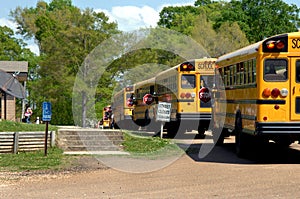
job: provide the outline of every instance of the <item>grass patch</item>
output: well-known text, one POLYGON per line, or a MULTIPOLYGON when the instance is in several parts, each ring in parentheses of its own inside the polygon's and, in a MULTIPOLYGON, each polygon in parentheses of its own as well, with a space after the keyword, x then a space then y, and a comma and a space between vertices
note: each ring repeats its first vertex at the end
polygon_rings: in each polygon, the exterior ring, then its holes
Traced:
MULTIPOLYGON (((1 121, 0 122, 0 132, 13 132, 30 131, 45 131, 45 124, 30 124, 18 122, 9 121, 5 120, 1 121)), ((48 127, 49 132, 50 131, 57 131, 58 129, 58 127, 50 125, 48 127)))
POLYGON ((178 155, 183 154, 183 151, 174 143, 170 140, 166 139, 162 139, 158 137, 146 137, 133 135, 129 133, 124 133, 124 143, 123 141, 124 150, 130 153, 131 155, 136 156, 156 156, 162 157, 167 156, 178 155))
MULTIPOLYGON (((63 160, 65 160, 62 150, 56 147, 51 147, 53 148, 48 148, 47 156, 44 156, 44 150, 39 151, 27 152, 21 152, 18 154, 0 154, 0 171, 15 171, 36 170, 57 169, 64 164, 63 160)), ((0 132, 26 132, 45 131, 45 124, 29 124, 25 123, 2 120, 0 123, 0 132)), ((48 131, 57 131, 58 127, 50 125, 48 127, 48 131)))
POLYGON ((33 170, 60 169, 60 166, 63 162, 64 157, 63 152, 61 149, 54 147, 53 148, 49 148, 48 151, 47 156, 44 156, 44 151, 26 152, 21 152, 18 154, 0 154, 0 170, 3 171, 16 171, 33 170))

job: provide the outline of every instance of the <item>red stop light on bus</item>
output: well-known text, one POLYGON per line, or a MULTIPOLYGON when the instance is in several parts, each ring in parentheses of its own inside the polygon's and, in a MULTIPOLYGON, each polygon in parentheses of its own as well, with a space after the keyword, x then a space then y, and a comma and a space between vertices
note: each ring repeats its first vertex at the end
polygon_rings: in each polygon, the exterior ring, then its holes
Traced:
POLYGON ((272 53, 273 52, 277 53, 282 52, 287 52, 288 50, 288 36, 286 35, 279 35, 281 36, 276 36, 268 39, 263 42, 263 52, 268 52, 272 53))
POLYGON ((188 62, 185 62, 181 64, 180 67, 180 71, 195 71, 195 67, 192 63, 188 62))

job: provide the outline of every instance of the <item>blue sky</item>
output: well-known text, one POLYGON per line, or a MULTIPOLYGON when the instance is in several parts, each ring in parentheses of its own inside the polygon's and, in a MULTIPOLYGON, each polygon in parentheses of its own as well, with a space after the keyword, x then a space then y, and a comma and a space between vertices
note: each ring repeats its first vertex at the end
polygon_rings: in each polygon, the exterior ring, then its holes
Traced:
MULTIPOLYGON (((96 11, 102 11, 110 17, 111 21, 116 21, 120 30, 127 31, 136 30, 142 27, 154 27, 159 19, 159 13, 163 7, 168 6, 193 5, 196 0, 72 0, 73 4, 74 5, 82 9, 88 8, 92 8, 96 11)), ((6 25, 15 30, 15 25, 9 19, 9 15, 10 11, 15 9, 18 6, 23 7, 35 7, 38 0, 0 0, 2 4, 0 8, 0 26, 6 25)), ((300 9, 300 0, 283 0, 289 4, 296 4, 300 9)), ((33 44, 29 44, 29 47, 33 50, 31 51, 37 52, 37 46, 33 44)), ((43 0, 49 2, 52 0, 43 0)))

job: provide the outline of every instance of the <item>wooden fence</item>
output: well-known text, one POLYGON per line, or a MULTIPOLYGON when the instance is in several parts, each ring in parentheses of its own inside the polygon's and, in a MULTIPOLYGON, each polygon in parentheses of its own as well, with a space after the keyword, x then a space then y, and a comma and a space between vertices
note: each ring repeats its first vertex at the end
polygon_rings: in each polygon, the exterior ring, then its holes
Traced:
MULTIPOLYGON (((0 132, 0 153, 14 153, 30 151, 42 150, 45 146, 45 132, 0 132)), ((55 146, 55 131, 51 131, 48 133, 47 146, 51 147, 55 146)))

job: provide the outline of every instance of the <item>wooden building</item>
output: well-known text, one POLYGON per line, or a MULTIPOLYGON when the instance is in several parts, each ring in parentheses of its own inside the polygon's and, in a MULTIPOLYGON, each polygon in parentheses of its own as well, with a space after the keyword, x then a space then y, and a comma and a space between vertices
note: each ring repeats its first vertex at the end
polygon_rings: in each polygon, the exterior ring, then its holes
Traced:
MULTIPOLYGON (((26 83, 28 75, 28 62, 24 61, 0 61, 0 70, 2 70, 8 73, 13 74, 17 72, 19 73, 17 77, 19 81, 24 87, 26 90, 26 83)), ((6 120, 16 121, 20 121, 21 118, 24 111, 24 110, 25 103, 23 99, 22 106, 22 113, 19 114, 21 115, 16 115, 16 98, 8 94, 6 96, 6 120)), ((5 111, 4 106, 5 108, 5 102, 3 93, 1 91, 0 96, 0 119, 5 119, 5 111)))

